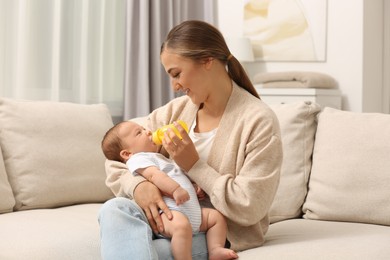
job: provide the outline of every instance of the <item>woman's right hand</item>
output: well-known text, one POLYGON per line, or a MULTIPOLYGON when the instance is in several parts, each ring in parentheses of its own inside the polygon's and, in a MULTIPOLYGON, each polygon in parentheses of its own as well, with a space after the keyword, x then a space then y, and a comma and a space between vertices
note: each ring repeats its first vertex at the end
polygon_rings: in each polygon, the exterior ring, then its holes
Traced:
POLYGON ((162 143, 165 149, 180 168, 187 172, 191 169, 194 164, 199 160, 199 155, 194 144, 188 134, 180 124, 179 125, 176 121, 173 123, 179 132, 181 136, 181 138, 176 135, 174 131, 170 128, 164 133, 164 137, 162 143))
POLYGON ((134 199, 137 204, 141 207, 145 214, 153 231, 157 234, 163 232, 164 228, 160 214, 161 209, 166 215, 168 219, 172 219, 172 214, 162 198, 161 194, 158 188, 153 184, 148 181, 144 181, 137 185, 134 191, 134 199))

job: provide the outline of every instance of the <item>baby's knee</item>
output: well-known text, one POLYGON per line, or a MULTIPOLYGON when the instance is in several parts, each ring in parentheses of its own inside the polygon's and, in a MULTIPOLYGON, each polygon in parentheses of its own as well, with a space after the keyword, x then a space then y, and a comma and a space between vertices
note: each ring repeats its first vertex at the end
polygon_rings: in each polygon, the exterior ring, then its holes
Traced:
POLYGON ((206 208, 205 207, 202 211, 202 220, 201 231, 207 231, 207 230, 215 225, 224 226, 225 226, 226 228, 227 224, 225 217, 218 211, 214 209, 206 208))
POLYGON ((211 218, 215 219, 218 222, 226 222, 225 218, 219 211, 212 209, 211 208, 211 213, 210 211, 211 218))
POLYGON ((178 232, 191 234, 192 237, 192 227, 190 222, 187 216, 186 217, 183 213, 175 211, 172 211, 173 217, 172 221, 171 222, 171 229, 173 233, 178 232))

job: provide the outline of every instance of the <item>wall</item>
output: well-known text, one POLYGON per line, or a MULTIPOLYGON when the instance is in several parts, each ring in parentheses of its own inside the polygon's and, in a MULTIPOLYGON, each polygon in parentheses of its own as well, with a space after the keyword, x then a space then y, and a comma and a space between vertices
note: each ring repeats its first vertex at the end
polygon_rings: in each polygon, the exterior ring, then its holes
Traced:
MULTIPOLYGON (((328 0, 327 49, 326 61, 322 62, 262 62, 258 61, 250 64, 246 64, 246 68, 251 78, 257 73, 263 72, 289 71, 294 70, 323 72, 330 75, 336 79, 343 96, 343 109, 358 112, 389 112, 388 100, 390 87, 384 73, 384 38, 383 34, 384 26, 384 0, 328 0)), ((231 0, 218 0, 218 25, 224 36, 242 35, 243 1, 231 0)))
POLYGON ((384 13, 383 11, 384 17, 384 52, 383 79, 383 111, 387 113, 390 113, 390 1, 384 0, 384 13))

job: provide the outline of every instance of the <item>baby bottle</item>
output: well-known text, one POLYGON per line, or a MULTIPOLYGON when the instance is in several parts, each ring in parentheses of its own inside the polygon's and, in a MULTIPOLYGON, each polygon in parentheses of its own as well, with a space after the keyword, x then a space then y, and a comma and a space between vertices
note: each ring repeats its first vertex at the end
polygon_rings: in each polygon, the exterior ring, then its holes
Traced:
MULTIPOLYGON (((164 138, 164 134, 170 127, 174 132, 180 139, 182 138, 178 131, 174 125, 173 123, 168 125, 163 126, 152 133, 152 141, 157 145, 161 145, 162 143, 162 139, 164 138)), ((185 130, 188 134, 188 129, 187 125, 184 121, 180 120, 178 120, 177 123, 179 123, 185 130)))

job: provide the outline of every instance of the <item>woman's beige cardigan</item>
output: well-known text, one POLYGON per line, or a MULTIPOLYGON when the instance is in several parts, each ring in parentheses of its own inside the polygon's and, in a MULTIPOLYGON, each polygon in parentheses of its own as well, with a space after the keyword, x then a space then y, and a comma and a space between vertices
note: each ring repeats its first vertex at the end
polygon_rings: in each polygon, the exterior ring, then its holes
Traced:
MULTIPOLYGON (((207 162, 199 160, 187 174, 194 181, 208 194, 213 205, 218 210, 227 218, 228 228, 228 239, 231 244, 231 248, 237 251, 260 246, 264 243, 264 236, 268 229, 269 224, 268 213, 278 186, 282 161, 282 148, 279 124, 275 115, 271 109, 260 100, 254 97, 245 90, 235 85, 219 125, 207 162)), ((185 96, 176 99, 151 113, 148 118, 148 126, 151 130, 179 119, 189 122, 194 122, 198 108, 185 96)), ((107 161, 106 165, 107 175, 107 184, 112 190, 116 196, 126 196, 132 198, 135 187, 141 182, 146 180, 139 176, 135 177, 127 171, 126 165, 118 162, 107 161)))

